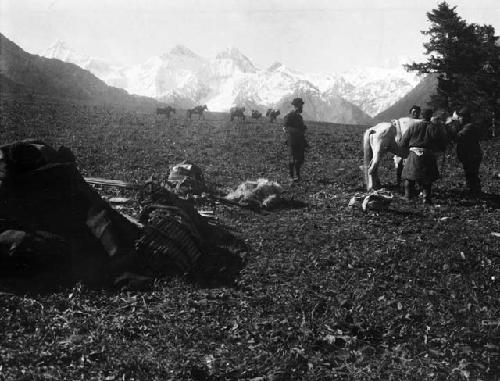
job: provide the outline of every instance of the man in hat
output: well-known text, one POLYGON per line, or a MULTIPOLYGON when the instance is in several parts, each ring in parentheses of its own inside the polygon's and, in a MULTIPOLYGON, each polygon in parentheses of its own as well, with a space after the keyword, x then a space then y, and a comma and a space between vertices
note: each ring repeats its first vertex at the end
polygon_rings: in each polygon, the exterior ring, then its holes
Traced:
POLYGON ((482 153, 479 142, 480 138, 480 130, 478 125, 472 122, 471 112, 468 107, 464 107, 457 112, 460 127, 457 136, 457 145, 456 149, 458 158, 462 164, 464 169, 466 180, 466 184, 471 196, 479 196, 481 193, 481 184, 479 176, 479 169, 482 158, 482 153))
POLYGON ((307 128, 304 123, 301 115, 304 103, 302 98, 294 98, 291 103, 294 107, 294 109, 284 117, 284 130, 287 134, 287 144, 289 147, 289 168, 290 178, 294 181, 294 173, 297 177, 295 178, 300 181, 300 170, 304 160, 304 153, 306 146, 305 132, 307 128))
POLYGON ((424 203, 431 204, 431 191, 432 183, 439 178, 439 174, 436 160, 434 152, 445 150, 446 142, 437 125, 431 123, 431 118, 433 114, 432 110, 426 109, 423 114, 423 121, 410 126, 403 136, 400 144, 402 148, 410 151, 402 173, 402 177, 405 181, 405 197, 408 201, 413 197, 415 183, 416 181, 422 190, 424 203))
POLYGON ((409 115, 411 119, 419 119, 420 117, 421 110, 420 106, 414 105, 410 108, 409 113, 409 115))

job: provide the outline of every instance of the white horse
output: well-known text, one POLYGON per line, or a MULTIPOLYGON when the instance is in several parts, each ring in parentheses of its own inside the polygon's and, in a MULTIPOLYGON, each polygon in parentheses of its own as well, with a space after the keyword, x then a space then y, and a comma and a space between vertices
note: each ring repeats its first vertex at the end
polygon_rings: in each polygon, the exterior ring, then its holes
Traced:
MULTIPOLYGON (((400 186, 403 166, 403 158, 407 156, 409 152, 404 152, 399 145, 404 134, 410 127, 416 123, 421 123, 423 119, 413 119, 408 116, 388 122, 379 123, 365 131, 363 138, 364 164, 363 169, 367 191, 380 188, 381 184, 378 174, 378 167, 385 154, 389 152, 395 155, 394 160, 397 176, 397 185, 400 186)), ((434 123, 444 124, 443 132, 445 136, 446 141, 454 140, 455 134, 451 124, 459 119, 455 112, 452 117, 435 116, 430 120, 434 123)))

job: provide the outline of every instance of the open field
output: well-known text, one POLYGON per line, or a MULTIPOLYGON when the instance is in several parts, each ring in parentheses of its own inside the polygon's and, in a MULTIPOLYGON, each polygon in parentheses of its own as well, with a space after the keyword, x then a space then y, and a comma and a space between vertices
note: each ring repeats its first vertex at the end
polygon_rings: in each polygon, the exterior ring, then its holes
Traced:
MULTIPOLYGON (((223 193, 247 179, 265 177, 283 183, 290 197, 305 203, 305 207, 258 213, 235 207, 220 207, 216 216, 247 242, 246 265, 233 283, 209 287, 201 286, 179 278, 158 280, 148 291, 93 290, 81 284, 46 295, 0 293, 0 379, 34 380, 318 380, 498 380, 500 376, 500 238, 490 233, 500 231, 499 179, 492 177, 500 171, 500 140, 482 142, 485 158, 480 171, 486 195, 482 200, 468 200, 463 193, 464 176, 454 155, 445 164, 441 180, 435 184, 435 207, 406 203, 397 197, 387 212, 367 212, 346 209, 351 195, 364 190, 359 166, 362 162, 361 136, 364 128, 309 122, 308 139, 311 147, 307 154, 302 183, 290 185, 287 179, 286 148, 279 124, 270 125, 267 121, 229 122, 228 115, 208 113, 206 120, 187 121, 181 114, 168 121, 152 114, 131 113, 124 110, 68 104, 30 104, 5 101, 1 105, 0 134, 2 143, 29 137, 41 138, 56 146, 63 144, 73 149, 83 175, 142 182, 152 175, 167 176, 169 165, 188 159, 201 166, 210 185, 223 193)), ((382 184, 395 183, 391 160, 387 157, 381 168, 382 184)))

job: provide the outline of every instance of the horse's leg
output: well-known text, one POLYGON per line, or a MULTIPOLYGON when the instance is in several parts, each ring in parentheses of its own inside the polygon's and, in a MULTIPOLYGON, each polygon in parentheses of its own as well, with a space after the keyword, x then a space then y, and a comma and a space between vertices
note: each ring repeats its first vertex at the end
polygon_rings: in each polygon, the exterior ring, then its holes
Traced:
POLYGON ((380 188, 381 187, 380 180, 378 174, 378 168, 380 161, 381 155, 382 153, 380 149, 372 146, 373 151, 373 155, 368 172, 368 189, 371 190, 375 190, 380 188))
POLYGON ((396 179, 397 187, 399 188, 401 185, 401 181, 403 166, 403 158, 399 156, 395 155, 394 157, 394 161, 396 170, 396 179))

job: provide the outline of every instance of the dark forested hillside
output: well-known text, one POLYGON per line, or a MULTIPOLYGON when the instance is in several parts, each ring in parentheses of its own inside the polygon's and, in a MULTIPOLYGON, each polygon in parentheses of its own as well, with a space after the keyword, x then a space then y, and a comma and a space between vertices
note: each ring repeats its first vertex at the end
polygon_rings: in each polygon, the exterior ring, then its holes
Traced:
POLYGON ((73 64, 63 62, 56 59, 49 59, 27 53, 0 33, 0 65, 1 83, 0 90, 3 95, 24 93, 33 96, 41 95, 56 98, 88 102, 98 104, 112 104, 132 107, 153 108, 158 104, 155 100, 145 97, 129 95, 126 91, 109 86, 89 72, 73 64))

